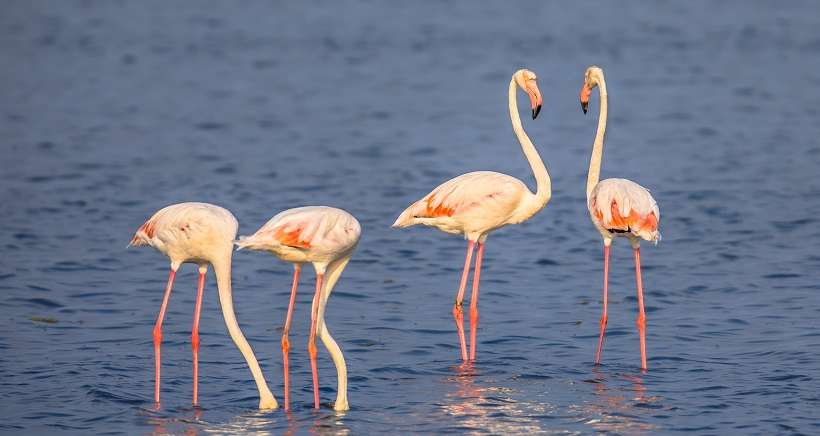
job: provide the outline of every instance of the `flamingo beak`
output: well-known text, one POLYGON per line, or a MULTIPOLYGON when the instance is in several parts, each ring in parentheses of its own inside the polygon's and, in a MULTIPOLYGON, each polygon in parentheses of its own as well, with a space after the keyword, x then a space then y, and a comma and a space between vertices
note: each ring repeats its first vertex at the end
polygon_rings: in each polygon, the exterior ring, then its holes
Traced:
POLYGON ((533 82, 532 86, 528 87, 527 91, 531 102, 532 114, 532 120, 536 119, 541 109, 542 103, 542 99, 540 91, 535 83, 533 82))
POLYGON ((581 107, 585 115, 587 113, 588 109, 589 100, 591 91, 590 87, 585 83, 582 87, 580 93, 580 101, 581 107))

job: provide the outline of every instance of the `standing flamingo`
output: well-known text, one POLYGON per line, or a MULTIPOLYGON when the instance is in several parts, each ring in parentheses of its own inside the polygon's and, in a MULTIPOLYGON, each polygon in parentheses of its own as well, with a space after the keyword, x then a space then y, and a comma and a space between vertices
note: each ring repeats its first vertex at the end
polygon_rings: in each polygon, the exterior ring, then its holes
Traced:
POLYGON ((580 92, 580 101, 583 110, 586 114, 591 90, 597 86, 599 90, 600 100, 600 110, 597 130, 594 141, 587 182, 587 204, 593 223, 603 237, 604 255, 603 312, 600 322, 600 334, 594 363, 599 365, 607 320, 607 301, 610 246, 614 238, 619 236, 629 238, 634 252, 639 314, 636 322, 640 337, 641 369, 647 369, 645 338, 646 325, 640 264, 640 239, 657 243, 660 238, 658 228, 660 216, 657 204, 647 189, 630 180, 622 179, 607 179, 599 182, 603 143, 607 118, 607 92, 603 71, 598 66, 590 66, 585 73, 584 83, 580 92))
POLYGON ((311 363, 315 409, 319 409, 319 398, 316 338, 317 332, 331 356, 337 371, 338 385, 334 409, 338 411, 348 410, 346 364, 342 352, 330 333, 324 320, 325 306, 334 286, 348 262, 360 238, 361 228, 357 219, 344 210, 323 206, 311 206, 290 209, 277 214, 252 235, 243 237, 235 243, 240 249, 245 248, 270 252, 284 261, 293 263, 294 272, 290 299, 281 342, 283 354, 285 401, 285 410, 289 409, 289 353, 290 347, 288 337, 302 263, 309 262, 313 264, 316 274, 316 289, 312 304, 311 324, 308 348, 311 363))
POLYGON ((460 342, 462 360, 468 361, 463 325, 462 303, 474 248, 477 243, 477 250, 470 307, 470 320, 471 336, 470 361, 475 359, 478 318, 477 304, 481 265, 486 238, 491 231, 510 224, 518 224, 530 218, 547 204, 551 196, 551 181, 546 168, 533 144, 523 129, 517 107, 516 86, 521 87, 529 96, 534 120, 540 111, 542 101, 534 73, 522 68, 513 74, 508 90, 508 104, 513 130, 532 169, 538 189, 534 195, 522 181, 508 175, 486 171, 473 172, 461 175, 440 185, 427 195, 404 210, 392 226, 402 228, 417 224, 432 226, 448 233, 463 234, 468 241, 465 263, 453 311, 460 342))
POLYGON ((233 309, 231 281, 231 260, 234 240, 238 226, 237 220, 228 210, 211 204, 190 202, 170 205, 157 212, 138 229, 129 245, 137 246, 150 245, 171 259, 171 269, 159 314, 153 332, 155 359, 155 403, 160 404, 160 348, 162 337, 162 324, 176 273, 182 263, 194 263, 199 265, 199 275, 197 297, 194 314, 192 333, 193 367, 193 404, 198 405, 198 380, 199 320, 206 272, 209 264, 213 265, 216 277, 220 303, 226 325, 232 339, 246 360, 257 385, 260 397, 259 409, 276 409, 278 404, 268 387, 251 347, 240 330, 233 309))

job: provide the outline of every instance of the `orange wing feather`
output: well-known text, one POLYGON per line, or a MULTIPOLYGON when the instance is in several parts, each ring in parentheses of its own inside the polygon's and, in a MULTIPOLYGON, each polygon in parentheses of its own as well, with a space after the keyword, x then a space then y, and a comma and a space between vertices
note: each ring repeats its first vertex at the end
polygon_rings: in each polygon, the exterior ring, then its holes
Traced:
POLYGON ((144 239, 148 239, 153 238, 155 234, 155 223, 150 219, 141 226, 139 228, 131 240, 130 245, 138 246, 139 245, 145 245, 144 239))
POLYGON ((611 218, 610 222, 604 222, 603 218, 603 214, 597 204, 594 213, 597 220, 602 223, 604 227, 608 229, 629 230, 646 230, 653 232, 657 230, 658 221, 654 211, 645 216, 641 216, 636 210, 631 209, 629 215, 625 217, 621 215, 619 208, 616 201, 612 201, 610 210, 611 212, 611 218))
POLYGON ((287 232, 284 229, 284 227, 279 227, 276 231, 273 237, 281 243, 281 244, 293 247, 304 248, 308 249, 312 245, 307 241, 301 240, 300 236, 303 229, 301 228, 297 228, 291 231, 287 232))
POLYGON ((455 209, 447 206, 443 200, 437 204, 435 202, 435 195, 432 195, 427 198, 426 203, 426 208, 422 216, 430 218, 447 216, 448 217, 452 216, 455 212, 455 209))

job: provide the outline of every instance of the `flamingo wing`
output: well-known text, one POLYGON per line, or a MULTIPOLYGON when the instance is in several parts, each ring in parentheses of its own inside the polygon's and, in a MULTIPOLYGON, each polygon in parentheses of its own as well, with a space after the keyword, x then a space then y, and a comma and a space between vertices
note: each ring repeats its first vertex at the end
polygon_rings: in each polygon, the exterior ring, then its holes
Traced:
POLYGON ((600 227, 610 232, 617 233, 629 233, 649 241, 657 242, 660 238, 660 234, 658 230, 660 215, 657 204, 647 189, 630 180, 622 179, 607 179, 598 183, 592 192, 588 201, 588 207, 593 220, 600 227))

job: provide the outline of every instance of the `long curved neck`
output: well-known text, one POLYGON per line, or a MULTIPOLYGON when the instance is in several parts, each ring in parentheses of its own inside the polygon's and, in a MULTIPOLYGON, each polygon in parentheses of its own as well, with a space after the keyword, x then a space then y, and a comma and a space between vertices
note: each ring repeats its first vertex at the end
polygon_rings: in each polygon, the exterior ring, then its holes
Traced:
POLYGON ((597 77, 600 100, 599 116, 597 129, 593 145, 593 149, 590 161, 587 183, 587 198, 589 199, 592 191, 599 181, 602 156, 603 146, 607 120, 607 93, 605 81, 603 77, 597 77))
POLYGON ((268 387, 252 349, 242 332, 237 322, 232 300, 231 269, 231 257, 229 249, 227 258, 212 263, 217 282, 220 304, 226 326, 233 341, 242 354, 246 361, 257 385, 260 397, 260 408, 265 409, 278 407, 276 400, 268 387))
POLYGON ((531 215, 541 209, 549 200, 551 196, 551 181, 547 170, 538 152, 524 130, 521 121, 517 104, 517 85, 514 78, 510 81, 508 98, 509 110, 513 130, 531 167, 537 184, 537 189, 532 202, 527 212, 531 215))
POLYGON ((349 406, 347 396, 347 372, 346 363, 342 351, 331 335, 324 319, 325 310, 328 298, 346 265, 350 259, 350 255, 348 255, 332 262, 327 266, 319 303, 317 327, 320 338, 325 345, 334 363, 337 373, 337 398, 333 408, 338 411, 343 410, 348 410, 349 406))

